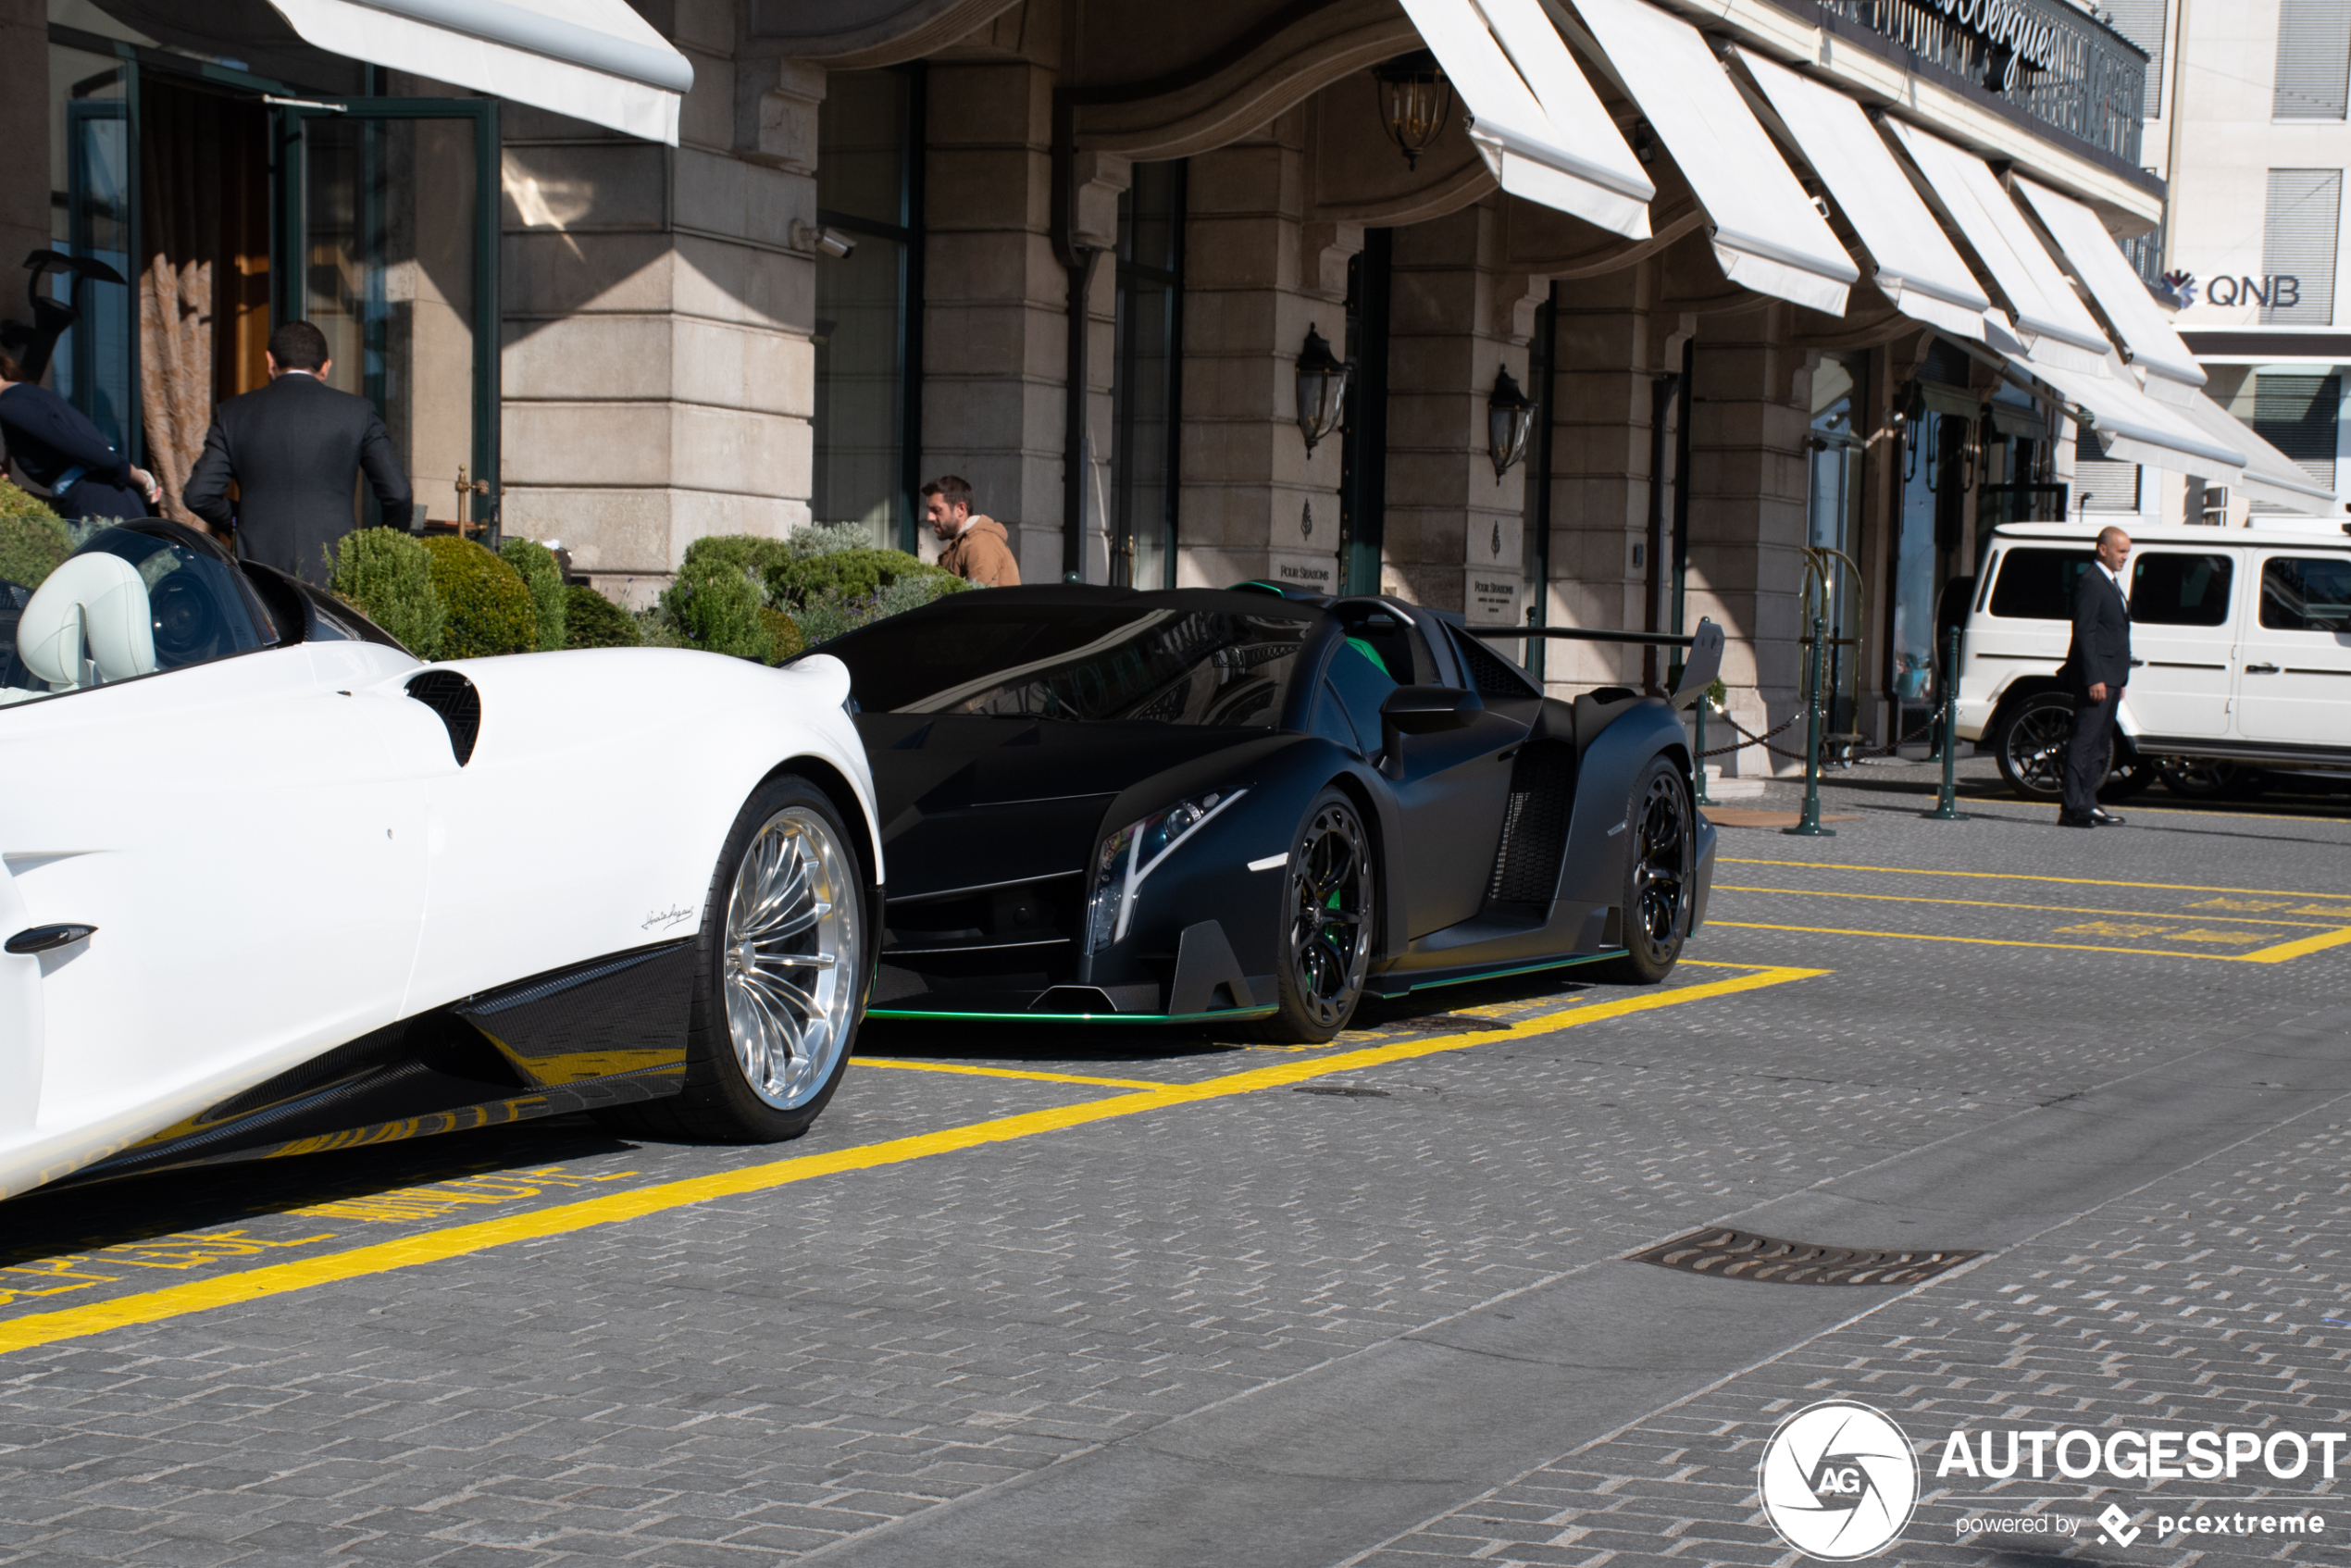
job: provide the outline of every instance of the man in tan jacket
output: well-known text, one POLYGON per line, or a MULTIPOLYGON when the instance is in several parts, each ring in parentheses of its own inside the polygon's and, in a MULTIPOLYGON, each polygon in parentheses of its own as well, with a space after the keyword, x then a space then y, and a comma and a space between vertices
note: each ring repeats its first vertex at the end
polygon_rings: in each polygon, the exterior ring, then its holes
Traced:
POLYGON ((947 475, 924 486, 927 519, 943 547, 938 565, 972 582, 986 587, 1019 586, 1021 579, 1003 525, 986 516, 973 514, 971 486, 960 476, 947 475))

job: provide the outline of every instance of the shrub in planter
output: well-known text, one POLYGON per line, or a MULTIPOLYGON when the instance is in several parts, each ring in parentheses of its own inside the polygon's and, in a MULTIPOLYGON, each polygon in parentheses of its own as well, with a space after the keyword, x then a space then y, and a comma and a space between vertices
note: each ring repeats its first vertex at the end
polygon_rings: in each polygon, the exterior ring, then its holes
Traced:
POLYGON ((760 592, 740 567, 717 555, 707 554, 700 559, 685 562, 660 601, 660 613, 691 646, 712 652, 765 660, 773 655, 772 637, 760 614, 763 607, 760 592))
POLYGON ((433 579, 432 561, 424 544, 397 529, 370 528, 346 535, 340 541, 330 572, 332 592, 421 658, 436 658, 448 615, 433 579))
POLYGON ((566 646, 565 629, 566 598, 559 566, 553 553, 538 541, 516 538, 504 541, 498 554, 521 577, 532 599, 537 623, 537 651, 557 651, 566 646))
POLYGON ((770 634, 771 650, 766 662, 779 664, 803 651, 805 641, 802 629, 792 617, 785 612, 763 605, 758 615, 770 634))
MULTIPOLYGON (((43 512, 30 515, 0 515, 0 579, 34 589, 71 553, 72 541, 67 523, 44 508, 43 512)), ((30 496, 22 497, 26 503, 38 505, 30 496)), ((0 495, 0 505, 8 498, 0 495)))
POLYGON ((829 551, 769 566, 765 579, 770 600, 779 604, 802 605, 823 596, 848 600, 867 599, 902 582, 922 581, 937 585, 922 602, 965 586, 963 580, 942 568, 924 563, 905 552, 867 547, 829 551))
POLYGON ((564 627, 566 648, 635 647, 642 642, 636 617, 593 589, 583 585, 569 585, 564 590, 566 598, 564 627))
POLYGON ((531 651, 539 641, 538 616, 529 591, 515 569, 479 543, 455 536, 433 536, 422 541, 431 562, 431 579, 448 614, 436 657, 448 659, 489 656, 531 651))
POLYGON ((770 566, 792 559, 789 541, 770 537, 744 534, 703 536, 688 543, 681 567, 714 563, 730 564, 755 582, 763 578, 770 566))

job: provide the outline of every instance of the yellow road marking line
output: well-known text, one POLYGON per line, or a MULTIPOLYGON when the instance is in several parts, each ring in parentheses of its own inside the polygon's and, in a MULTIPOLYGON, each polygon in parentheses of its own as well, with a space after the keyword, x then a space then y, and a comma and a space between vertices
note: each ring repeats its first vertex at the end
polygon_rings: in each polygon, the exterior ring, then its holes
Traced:
POLYGON ((1794 862, 1776 859, 1718 857, 1723 863, 1760 865, 1909 876, 1961 877, 1999 880, 2016 880, 2063 884, 2223 893, 2239 893, 2310 899, 2341 899, 2345 895, 2294 890, 2159 883, 2045 876, 2015 873, 1889 867, 1826 863, 1794 862))
POLYGON ((2171 949, 2159 950, 1945 935, 1721 921, 1709 918, 1705 926, 1803 933, 1864 937, 2056 951, 2074 951, 2195 959, 2212 962, 2280 963, 2351 941, 2351 929, 2328 932, 2240 954, 2221 954, 2171 949))
POLYGON ((1171 1084, 889 1140, 621 1191, 285 1263, 269 1265, 73 1308, 0 1321, 0 1353, 256 1300, 265 1297, 452 1259, 489 1249, 637 1218, 710 1200, 758 1192, 815 1177, 911 1162, 1126 1115, 1300 1083, 1319 1077, 1769 987, 1829 973, 1823 969, 1757 965, 1746 976, 1561 1010, 1516 1023, 1508 1030, 1439 1036, 1249 1069, 1191 1083, 1171 1084))
POLYGON ((861 1068, 866 1066, 1094 1086, 1134 1089, 1157 1089, 1164 1086, 1165 1080, 1139 1080, 1014 1070, 865 1056, 853 1059, 861 1068))
MULTIPOLYGON (((2203 917, 2181 913, 2032 904, 1821 890, 1806 890, 1716 884, 1715 892, 1745 892, 1831 897, 1970 907, 2108 915, 2174 920, 2203 917)), ((2313 920, 2285 921, 2232 915, 2226 917, 2245 924, 2329 928, 2326 922, 2313 920)))

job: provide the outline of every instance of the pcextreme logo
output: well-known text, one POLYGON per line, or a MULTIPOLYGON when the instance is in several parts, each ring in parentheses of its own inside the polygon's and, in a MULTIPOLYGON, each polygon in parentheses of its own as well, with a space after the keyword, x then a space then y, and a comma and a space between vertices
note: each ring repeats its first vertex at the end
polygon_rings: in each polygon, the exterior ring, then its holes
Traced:
POLYGON ((1921 1480, 1911 1444, 1900 1428, 1880 1411, 1854 1401, 1827 1400, 1799 1410, 1782 1422, 1766 1445, 1758 1471, 1760 1498, 1771 1524, 1786 1543, 1807 1556, 1831 1562, 1847 1562, 1874 1554, 1898 1537, 1911 1516, 1921 1480))

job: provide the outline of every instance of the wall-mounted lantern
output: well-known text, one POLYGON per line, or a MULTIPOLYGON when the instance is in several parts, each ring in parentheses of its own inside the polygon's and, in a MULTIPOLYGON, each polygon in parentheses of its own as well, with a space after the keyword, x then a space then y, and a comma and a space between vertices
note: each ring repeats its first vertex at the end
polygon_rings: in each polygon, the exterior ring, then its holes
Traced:
POLYGON ((1531 431, 1534 405, 1506 367, 1499 367, 1489 398, 1489 453, 1499 482, 1510 468, 1523 459, 1531 431))
POLYGON ((1317 443, 1338 429, 1344 417, 1344 401, 1353 366, 1336 357, 1317 329, 1311 325, 1296 367, 1297 418, 1310 454, 1317 443))
POLYGON ((1390 141, 1401 151, 1410 168, 1416 168, 1417 158, 1440 137, 1449 119, 1453 93, 1434 56, 1424 50, 1390 59, 1374 70, 1380 93, 1383 126, 1390 141))

